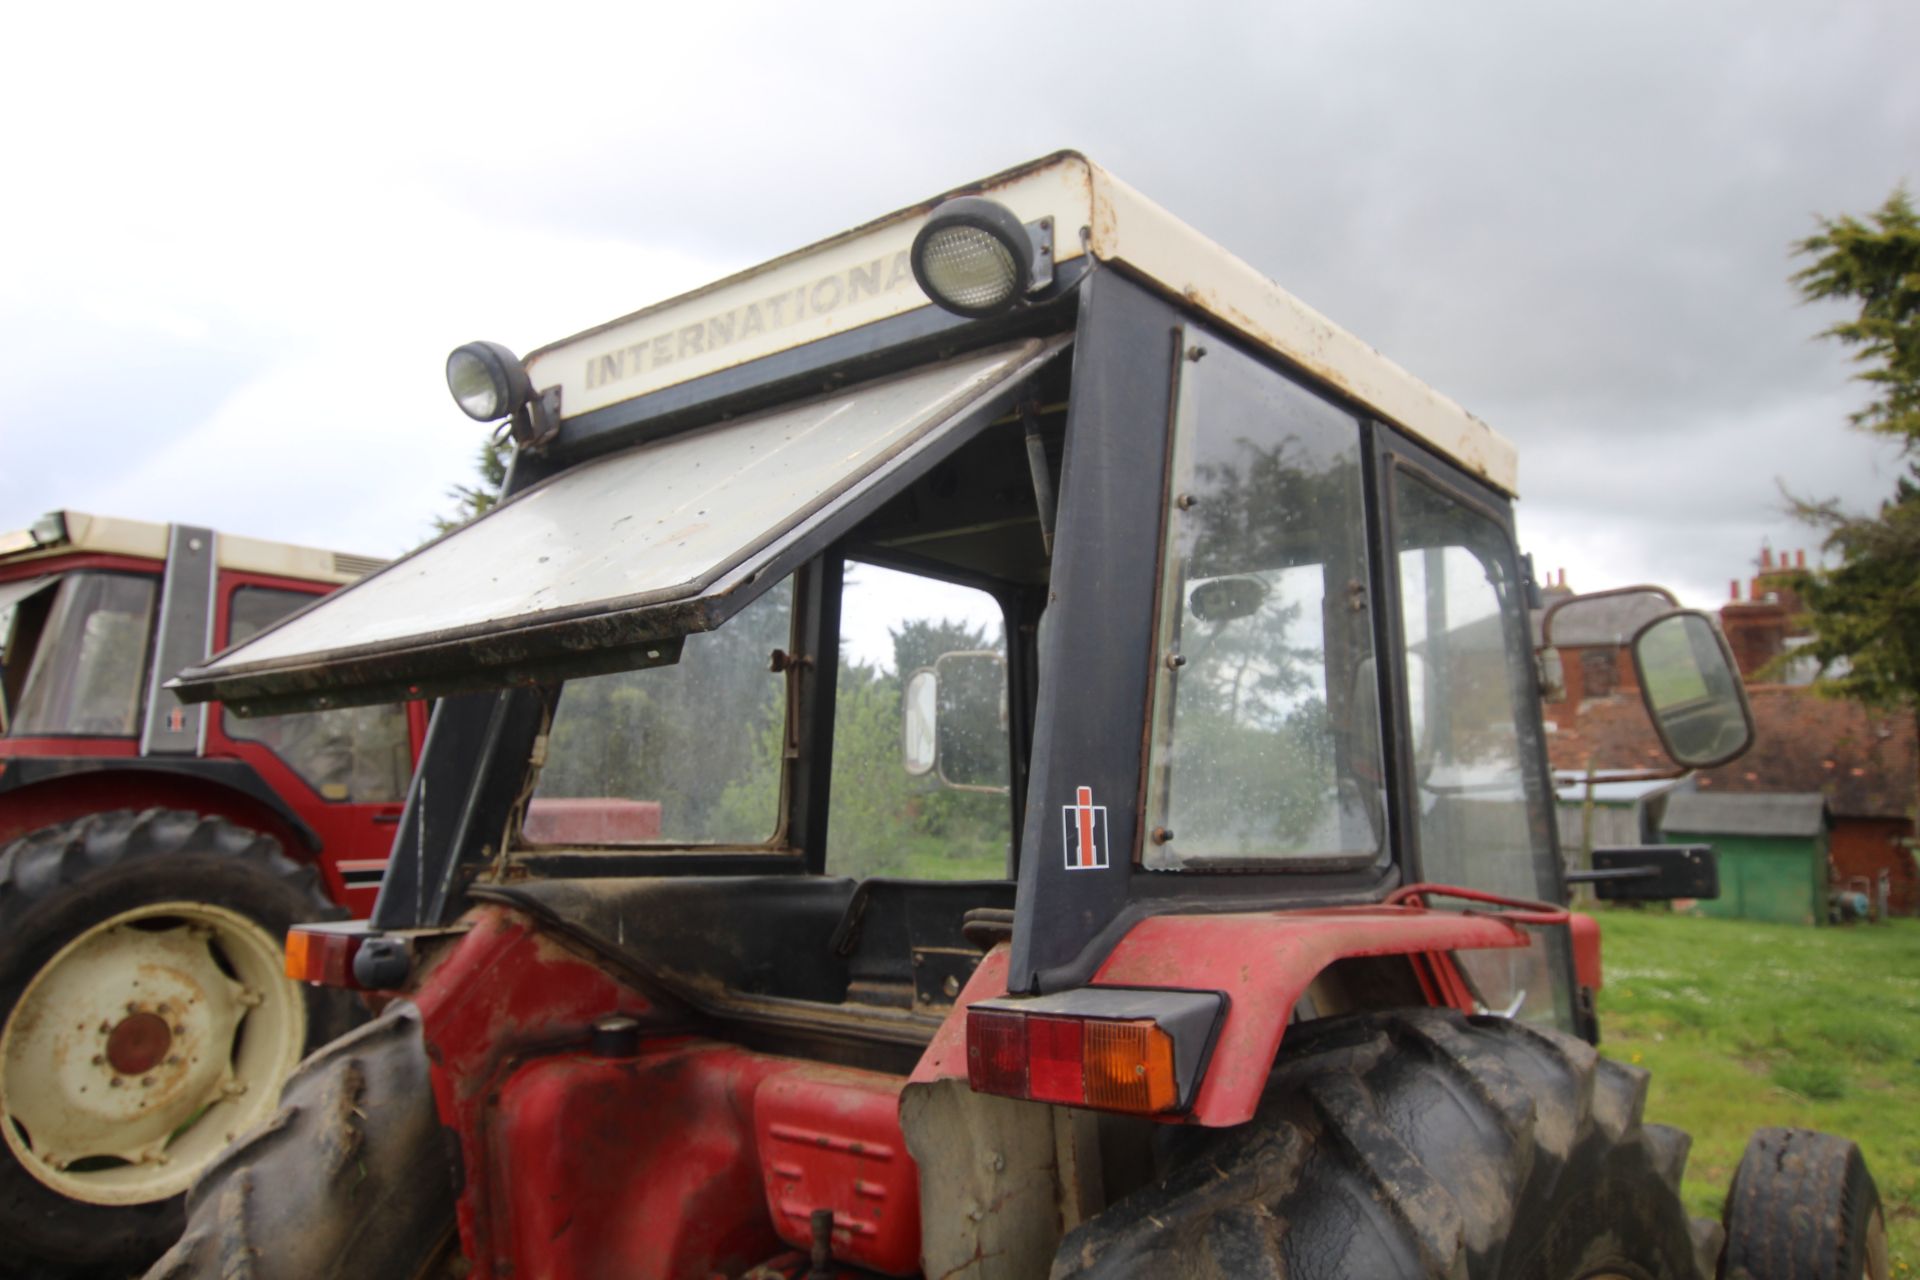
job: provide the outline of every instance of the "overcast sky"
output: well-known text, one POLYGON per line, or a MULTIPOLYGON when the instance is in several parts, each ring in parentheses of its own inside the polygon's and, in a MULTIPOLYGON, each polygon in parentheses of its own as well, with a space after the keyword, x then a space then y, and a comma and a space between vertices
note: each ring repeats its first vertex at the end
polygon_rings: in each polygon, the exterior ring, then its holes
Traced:
POLYGON ((1491 423, 1520 445, 1523 541, 1581 590, 1654 579, 1711 604, 1759 550, 1812 544, 1784 514, 1780 485, 1865 506, 1892 489, 1894 455, 1843 425, 1863 396, 1840 349, 1812 338, 1836 313, 1797 304, 1788 249, 1822 213, 1867 212, 1920 170, 1920 6, 1909 1, 1587 4, 1417 2, 1290 5, 642 5, 15 6, 0 97, 0 386, 0 530, 64 506, 392 555, 424 538, 484 431, 453 408, 441 375, 447 349, 483 335, 524 351, 1010 164, 1076 146, 1491 423))

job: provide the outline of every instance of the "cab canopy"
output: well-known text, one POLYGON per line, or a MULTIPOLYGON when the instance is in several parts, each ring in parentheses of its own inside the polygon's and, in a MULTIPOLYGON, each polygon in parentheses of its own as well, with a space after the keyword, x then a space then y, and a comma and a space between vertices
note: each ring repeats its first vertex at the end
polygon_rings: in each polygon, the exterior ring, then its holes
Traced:
POLYGON ((715 627, 1029 395, 1032 376, 1072 341, 1074 291, 1093 269, 1118 269, 1280 358, 1508 494, 1516 487, 1513 448, 1488 427, 1079 155, 1061 152, 533 353, 523 364, 533 386, 558 405, 556 434, 518 457, 509 499, 483 517, 174 682, 185 700, 223 699, 241 715, 534 683, 676 661, 680 637, 715 627), (957 195, 986 195, 1047 236, 1054 282, 1025 317, 971 323, 933 305, 908 268, 909 246, 938 205, 957 195))

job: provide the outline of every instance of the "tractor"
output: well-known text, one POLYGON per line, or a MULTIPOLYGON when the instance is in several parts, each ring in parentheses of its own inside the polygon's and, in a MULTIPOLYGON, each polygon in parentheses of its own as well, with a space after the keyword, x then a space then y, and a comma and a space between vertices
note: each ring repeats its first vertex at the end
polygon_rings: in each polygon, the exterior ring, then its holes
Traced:
MULTIPOLYGON (((516 442, 504 501, 485 516, 174 680, 171 690, 244 717, 439 698, 372 917, 295 928, 286 964, 310 983, 379 993, 385 1011, 304 1062, 273 1119, 239 1140, 197 1182, 185 1234, 149 1277, 388 1278, 1219 1277, 1637 1280, 1886 1275, 1884 1222, 1856 1146, 1797 1129, 1757 1134, 1719 1222, 1690 1220, 1678 1193, 1688 1137, 1643 1119, 1647 1074, 1598 1054, 1599 925, 1567 909, 1529 611, 1539 596, 1514 542, 1515 450, 1498 434, 1078 154, 1057 153, 521 357, 488 341, 455 349, 445 371, 458 406, 516 442), (539 806, 646 805, 624 832, 572 839, 539 821, 539 806)), ((1622 601, 1649 719, 1677 767, 1722 764, 1748 747, 1753 722, 1724 641, 1707 617, 1622 601)), ((1710 896, 1710 849, 1612 849, 1577 872, 1602 899, 1710 896)))
POLYGON ((235 1135, 274 1113, 281 1083, 303 1056, 365 1018, 361 1002, 347 991, 301 986, 284 976, 284 932, 293 924, 371 910, 426 720, 424 706, 397 703, 247 720, 181 701, 162 687, 168 677, 380 566, 379 560, 178 526, 59 510, 0 540, 0 1139, 0 1231, 11 1246, 0 1267, 61 1275, 144 1268, 178 1236, 186 1188, 235 1135))

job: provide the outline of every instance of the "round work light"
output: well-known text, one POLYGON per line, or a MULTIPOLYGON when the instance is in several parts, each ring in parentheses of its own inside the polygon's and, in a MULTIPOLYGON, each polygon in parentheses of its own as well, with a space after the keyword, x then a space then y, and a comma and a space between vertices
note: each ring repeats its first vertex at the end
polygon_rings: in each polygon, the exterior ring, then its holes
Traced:
POLYGON ((479 422, 492 422, 508 416, 525 404, 532 394, 531 382, 517 357, 508 348, 496 343, 479 341, 466 344, 454 350, 447 359, 446 374, 449 390, 462 411, 479 422))
POLYGON ((937 305, 966 317, 982 317, 1010 310, 1027 294, 1033 279, 1033 246, 1027 230, 1016 215, 1002 204, 980 197, 960 197, 938 206, 918 233, 910 251, 911 268, 918 284, 937 305))

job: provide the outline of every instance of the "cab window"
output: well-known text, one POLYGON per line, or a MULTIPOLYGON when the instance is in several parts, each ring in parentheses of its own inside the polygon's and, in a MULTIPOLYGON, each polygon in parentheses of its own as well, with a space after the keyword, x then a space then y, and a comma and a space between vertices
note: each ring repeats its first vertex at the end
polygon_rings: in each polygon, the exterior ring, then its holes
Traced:
MULTIPOLYGON (((151 577, 106 573, 72 573, 58 582, 19 692, 18 709, 10 730, 14 736, 132 736, 138 732, 157 581, 151 577)), ((10 669, 23 656, 8 653, 10 669)))
POLYGON ((1163 870, 1303 869, 1372 862, 1385 838, 1358 422, 1350 415, 1226 344, 1208 341, 1204 360, 1183 364, 1168 499, 1149 767, 1148 828, 1158 833, 1145 846, 1144 865, 1163 870))
MULTIPOLYGON (((388 804, 402 800, 411 770, 411 752, 405 711, 397 703, 242 719, 223 709, 223 729, 230 739, 264 745, 327 801, 388 804)), ((240 644, 317 598, 313 594, 261 587, 239 587, 230 600, 228 645, 240 644)))
POLYGON ((767 591, 717 630, 688 636, 677 664, 567 681, 563 686, 549 731, 544 760, 521 833, 529 844, 753 846, 771 843, 780 833, 784 748, 787 720, 787 676, 770 670, 769 654, 791 648, 793 590, 790 579, 767 591))
POLYGON ((887 876, 937 880, 1003 879, 1008 875, 1011 823, 1006 647, 1003 611, 986 590, 851 560, 845 566, 836 688, 826 871, 852 877, 887 876), (907 742, 917 724, 929 727, 923 749, 907 742), (908 716, 909 697, 918 695, 928 703, 919 717, 908 716))

